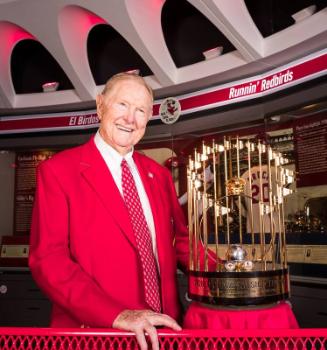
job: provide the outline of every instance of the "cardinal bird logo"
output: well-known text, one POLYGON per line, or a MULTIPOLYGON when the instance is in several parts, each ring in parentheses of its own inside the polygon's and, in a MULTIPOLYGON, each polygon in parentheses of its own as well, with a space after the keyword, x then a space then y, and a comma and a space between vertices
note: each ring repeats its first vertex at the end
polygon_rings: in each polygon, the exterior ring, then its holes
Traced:
POLYGON ((175 105, 175 101, 168 101, 167 108, 168 113, 173 116, 178 109, 175 105))
POLYGON ((181 111, 181 106, 178 100, 172 97, 169 97, 164 100, 160 106, 160 107, 159 111, 161 120, 166 124, 171 124, 175 123, 178 119, 180 115, 181 111))

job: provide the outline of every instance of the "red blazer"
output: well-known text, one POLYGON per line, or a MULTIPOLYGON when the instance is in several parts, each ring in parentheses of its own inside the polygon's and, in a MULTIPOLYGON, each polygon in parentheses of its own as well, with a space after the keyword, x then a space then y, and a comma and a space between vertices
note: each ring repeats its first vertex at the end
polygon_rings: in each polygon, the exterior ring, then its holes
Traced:
MULTIPOLYGON (((41 163, 37 171, 37 187, 32 221, 29 264, 34 279, 53 303, 53 308, 51 325, 61 327, 78 327, 82 325, 93 327, 110 327, 118 314, 125 309, 143 309, 148 308, 145 301, 140 259, 137 251, 135 239, 127 211, 120 193, 102 157, 96 147, 93 139, 81 146, 58 153, 50 159, 41 163)), ((172 180, 169 171, 146 156, 134 152, 133 158, 137 166, 151 206, 155 226, 159 261, 163 312, 176 319, 179 315, 179 308, 176 284, 176 261, 178 260, 186 267, 188 260, 188 236, 183 214, 178 202, 172 180)))

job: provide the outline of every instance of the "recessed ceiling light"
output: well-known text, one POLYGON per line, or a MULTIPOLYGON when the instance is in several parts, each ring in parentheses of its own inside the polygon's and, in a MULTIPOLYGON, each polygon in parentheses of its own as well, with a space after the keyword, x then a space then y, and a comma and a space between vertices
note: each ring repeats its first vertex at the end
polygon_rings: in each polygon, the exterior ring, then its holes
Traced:
POLYGON ((205 58, 205 60, 207 60, 215 58, 221 55, 223 51, 223 47, 222 46, 218 46, 220 47, 217 47, 204 51, 203 54, 205 58))
POLYGON ((297 12, 292 15, 292 17, 295 21, 297 23, 304 20, 305 19, 313 15, 316 11, 316 5, 312 5, 297 12))
POLYGON ((53 92, 57 90, 59 85, 59 82, 47 82, 42 85, 43 91, 44 92, 53 92))

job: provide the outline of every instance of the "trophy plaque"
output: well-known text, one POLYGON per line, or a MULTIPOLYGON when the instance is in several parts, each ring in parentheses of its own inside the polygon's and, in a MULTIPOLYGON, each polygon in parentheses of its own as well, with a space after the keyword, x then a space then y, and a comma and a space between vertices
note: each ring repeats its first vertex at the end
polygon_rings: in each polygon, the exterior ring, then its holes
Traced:
POLYGON ((190 250, 189 269, 189 298, 211 305, 237 306, 260 305, 267 304, 288 298, 290 285, 287 262, 284 220, 284 198, 292 192, 289 187, 294 180, 293 172, 286 167, 288 160, 281 154, 259 140, 255 142, 249 139, 236 138, 224 138, 222 145, 213 141, 210 146, 203 143, 201 152, 195 150, 188 162, 188 213, 190 250))

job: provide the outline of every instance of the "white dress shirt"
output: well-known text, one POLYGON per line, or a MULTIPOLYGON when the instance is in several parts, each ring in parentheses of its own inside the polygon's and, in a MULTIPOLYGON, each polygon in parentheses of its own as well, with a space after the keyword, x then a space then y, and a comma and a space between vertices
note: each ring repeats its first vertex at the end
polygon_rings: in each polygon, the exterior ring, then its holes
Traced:
POLYGON ((145 217, 151 235, 154 254, 158 264, 158 258, 156 241, 155 230, 152 212, 148 198, 146 193, 139 173, 136 165, 132 157, 133 153, 133 149, 123 157, 112 147, 106 143, 98 131, 97 130, 94 140, 96 146, 103 158, 123 198, 122 185, 122 176, 121 163, 124 158, 127 162, 135 182, 136 186, 138 192, 145 217))

